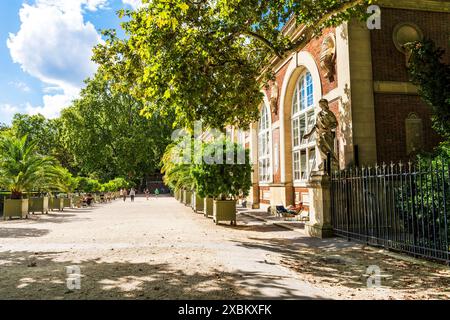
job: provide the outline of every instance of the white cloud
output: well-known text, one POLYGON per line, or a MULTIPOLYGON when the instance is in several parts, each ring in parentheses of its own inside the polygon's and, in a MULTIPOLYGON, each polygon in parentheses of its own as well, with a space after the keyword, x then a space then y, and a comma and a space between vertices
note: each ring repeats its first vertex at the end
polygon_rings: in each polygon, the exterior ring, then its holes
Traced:
POLYGON ((122 1, 125 5, 129 5, 130 6, 134 9, 137 9, 141 7, 142 5, 142 0, 122 0, 122 1))
POLYGON ((24 92, 30 92, 31 90, 29 86, 25 83, 20 81, 11 81, 13 82, 9 82, 9 85, 13 86, 20 90, 24 92))
POLYGON ((19 112, 19 108, 15 106, 8 104, 0 104, 0 122, 6 122, 8 125, 15 114, 19 112))
POLYGON ((92 23, 84 21, 83 11, 94 11, 106 7, 108 0, 38 0, 32 5, 24 3, 19 13, 21 25, 19 31, 15 34, 10 34, 7 43, 13 61, 21 65, 22 70, 39 79, 52 89, 53 95, 48 94, 43 97, 43 107, 26 107, 32 114, 37 110, 44 115, 57 116, 60 110, 68 105, 73 98, 75 98, 83 84, 83 80, 93 75, 96 70, 96 64, 91 61, 92 49, 95 45, 101 42, 101 37, 92 23))
POLYGON ((44 116, 49 119, 57 118, 59 116, 61 109, 70 105, 73 99, 74 99, 78 96, 79 92, 75 91, 76 92, 53 95, 43 95, 43 106, 33 106, 29 103, 27 103, 25 108, 25 112, 30 115, 42 114, 44 116))

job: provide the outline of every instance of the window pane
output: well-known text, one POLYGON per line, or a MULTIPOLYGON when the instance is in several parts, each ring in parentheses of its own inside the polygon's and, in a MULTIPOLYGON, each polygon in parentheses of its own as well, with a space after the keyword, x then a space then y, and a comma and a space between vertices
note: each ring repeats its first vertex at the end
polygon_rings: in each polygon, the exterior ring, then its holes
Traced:
MULTIPOLYGON (((314 127, 315 123, 315 115, 314 111, 310 111, 312 112, 308 112, 307 117, 307 130, 308 132, 314 127)), ((316 138, 314 133, 313 135, 311 135, 307 142, 314 142, 316 138)))
POLYGON ((298 147, 299 145, 299 136, 300 138, 299 129, 299 118, 297 118, 293 120, 293 143, 294 147, 298 147))
POLYGON ((303 137, 306 133, 306 119, 304 115, 302 117, 301 115, 299 122, 300 120, 300 139, 302 145, 308 141, 304 141, 303 137))
POLYGON ((306 106, 306 97, 307 95, 305 83, 305 79, 306 78, 302 77, 299 83, 300 85, 300 111, 305 110, 306 106))
POLYGON ((297 150, 297 152, 294 152, 294 179, 296 180, 300 180, 300 154, 297 150))
POLYGON ((307 90, 306 88, 307 96, 307 106, 308 108, 313 106, 313 86, 312 77, 310 73, 307 73, 306 78, 306 84, 307 90))
POLYGON ((312 170, 314 170, 316 162, 316 157, 315 148, 311 148, 309 151, 308 170, 309 174, 312 170))
POLYGON ((302 179, 306 180, 307 178, 307 168, 306 163, 307 159, 306 150, 302 150, 300 154, 300 163, 301 173, 302 179))
POLYGON ((293 114, 295 114, 299 111, 298 108, 298 89, 296 88, 294 92, 293 99, 293 114))

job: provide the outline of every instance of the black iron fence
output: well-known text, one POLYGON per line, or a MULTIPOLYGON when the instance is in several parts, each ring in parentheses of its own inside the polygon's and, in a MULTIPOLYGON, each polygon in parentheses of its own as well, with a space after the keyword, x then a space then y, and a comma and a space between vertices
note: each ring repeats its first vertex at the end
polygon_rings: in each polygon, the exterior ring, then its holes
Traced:
POLYGON ((332 221, 335 234, 353 240, 361 241, 370 245, 379 246, 417 256, 435 259, 450 263, 450 213, 450 169, 448 161, 443 159, 427 163, 391 164, 336 172, 331 175, 332 209, 332 221))

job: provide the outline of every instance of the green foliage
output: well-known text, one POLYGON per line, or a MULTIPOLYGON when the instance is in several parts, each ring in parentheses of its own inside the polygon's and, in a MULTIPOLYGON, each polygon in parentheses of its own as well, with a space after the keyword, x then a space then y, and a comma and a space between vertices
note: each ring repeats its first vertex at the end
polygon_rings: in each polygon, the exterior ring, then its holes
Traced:
POLYGON ((432 109, 432 115, 433 126, 436 131, 442 135, 445 139, 450 140, 450 66, 442 61, 445 50, 436 47, 435 43, 431 40, 426 40, 409 44, 407 46, 411 53, 409 61, 409 72, 412 82, 418 86, 420 95, 425 102, 429 104, 432 109))
POLYGON ((21 198, 24 192, 30 192, 36 190, 43 190, 52 188, 56 180, 54 168, 57 162, 53 157, 40 155, 36 150, 36 142, 30 142, 27 136, 20 138, 7 135, 0 137, 0 186, 11 191, 13 199, 17 199, 21 198))
POLYGON ((92 193, 101 191, 102 186, 98 180, 85 177, 79 177, 75 180, 77 180, 77 184, 78 186, 77 190, 81 192, 92 193))
POLYGON ((215 159, 215 163, 211 164, 204 158, 202 162, 192 167, 192 176, 194 177, 196 189, 201 197, 210 197, 224 199, 231 197, 234 198, 238 196, 248 196, 251 185, 251 178, 252 168, 250 162, 249 150, 244 150, 242 146, 225 140, 218 140, 203 144, 203 154, 215 159), (245 154, 245 162, 239 165, 238 156, 239 154, 245 154), (224 164, 220 164, 217 160, 222 159, 224 164))
POLYGON ((72 106, 64 110, 61 115, 62 131, 61 138, 65 147, 73 156, 73 164, 78 175, 85 176, 95 175, 100 181, 108 181, 117 177, 126 177, 139 181, 147 174, 152 174, 159 170, 159 160, 167 145, 170 141, 172 117, 163 118, 155 114, 150 118, 143 118, 139 113, 142 108, 141 104, 127 94, 115 94, 111 92, 108 82, 98 73, 95 78, 87 81, 87 87, 82 90, 80 98, 76 100, 72 106))
POLYGON ((283 57, 305 45, 325 27, 338 24, 352 17, 365 16, 364 10, 371 0, 329 0, 325 1, 307 0, 298 1, 284 0, 268 1, 250 0, 187 1, 183 0, 144 0, 145 6, 137 11, 121 11, 119 16, 127 19, 121 24, 126 34, 125 40, 118 38, 113 30, 103 31, 108 40, 96 47, 93 58, 100 66, 101 72, 112 81, 114 90, 129 93, 143 104, 142 114, 147 116, 176 114, 176 124, 191 129, 195 120, 202 120, 207 126, 219 129, 231 124, 246 130, 250 123, 258 119, 258 107, 262 101, 261 84, 274 77, 269 63, 274 56, 283 57), (291 17, 298 23, 306 26, 304 37, 292 41, 282 28, 291 17))
MULTIPOLYGON (((192 164, 191 162, 185 162, 181 160, 183 155, 181 147, 183 144, 179 141, 168 146, 161 160, 162 164, 162 168, 161 172, 164 174, 163 179, 165 184, 174 190, 178 190, 182 189, 193 190, 195 186, 195 183, 191 174, 192 164)), ((191 143, 191 139, 185 139, 185 142, 191 143)))
POLYGON ((68 194, 72 193, 77 189, 79 181, 65 168, 58 166, 53 169, 56 175, 55 186, 57 190, 65 193, 68 194))
POLYGON ((39 114, 37 115, 16 114, 13 119, 10 131, 11 134, 18 137, 27 136, 29 141, 33 141, 36 145, 36 151, 41 154, 44 155, 54 156, 64 167, 71 168, 72 158, 62 143, 61 134, 61 124, 59 119, 47 119, 43 116, 39 114))

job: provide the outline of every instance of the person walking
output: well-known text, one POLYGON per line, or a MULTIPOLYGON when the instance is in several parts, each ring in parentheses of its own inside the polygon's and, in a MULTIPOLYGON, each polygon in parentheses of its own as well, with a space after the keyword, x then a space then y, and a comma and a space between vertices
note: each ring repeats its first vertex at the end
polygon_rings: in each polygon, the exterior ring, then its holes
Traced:
POLYGON ((133 187, 130 191, 131 202, 135 202, 134 201, 136 195, 136 192, 134 188, 133 187))
POLYGON ((144 192, 145 192, 146 197, 147 201, 149 200, 150 192, 148 188, 146 188, 144 192))
POLYGON ((126 189, 123 189, 122 195, 123 197, 123 201, 126 202, 127 197, 128 193, 126 189))
POLYGON ((157 198, 159 196, 160 192, 158 188, 156 188, 155 191, 155 197, 157 198))

